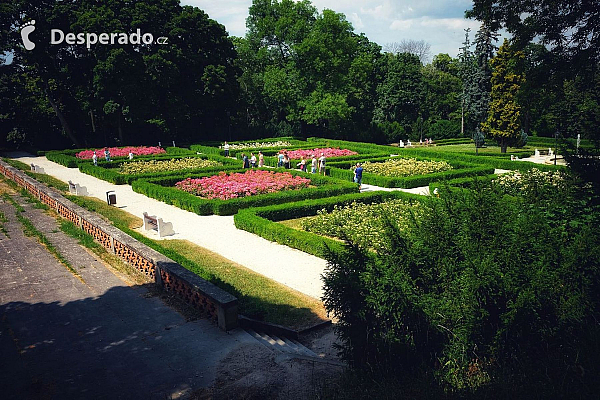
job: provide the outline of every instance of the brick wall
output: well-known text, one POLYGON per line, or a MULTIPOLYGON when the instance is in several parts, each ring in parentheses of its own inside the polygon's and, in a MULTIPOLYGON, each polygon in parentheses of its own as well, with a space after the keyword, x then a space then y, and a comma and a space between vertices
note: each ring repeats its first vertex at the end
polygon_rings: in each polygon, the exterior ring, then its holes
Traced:
POLYGON ((0 172, 7 178, 12 180, 42 202, 86 232, 110 252, 112 252, 150 278, 165 291, 173 293, 202 312, 203 316, 218 323, 219 327, 224 330, 229 330, 237 326, 238 306, 237 298, 192 273, 173 261, 124 233, 102 219, 68 200, 59 193, 38 182, 24 173, 0 161, 0 172))

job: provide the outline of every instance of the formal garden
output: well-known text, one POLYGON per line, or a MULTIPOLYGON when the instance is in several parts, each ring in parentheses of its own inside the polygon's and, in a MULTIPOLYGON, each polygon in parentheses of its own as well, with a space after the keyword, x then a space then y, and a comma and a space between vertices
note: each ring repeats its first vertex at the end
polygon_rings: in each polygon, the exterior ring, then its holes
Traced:
MULTIPOLYGON (((182 266, 185 274, 194 274, 237 297, 240 313, 257 321, 300 330, 333 319, 340 342, 340 355, 351 367, 318 398, 525 398, 597 398, 600 391, 600 265, 600 135, 599 10, 586 2, 527 2, 474 0, 460 13, 449 6, 435 15, 405 20, 394 2, 347 15, 309 1, 253 0, 246 16, 246 31, 236 35, 201 9, 175 1, 33 2, 18 0, 2 6, 2 50, 0 54, 0 149, 16 155, 5 162, 63 193, 65 197, 182 266), (176 215, 186 234, 202 222, 203 244, 219 236, 210 223, 236 239, 265 244, 273 255, 281 249, 321 268, 294 279, 322 284, 317 296, 280 283, 305 267, 298 262, 279 282, 174 234, 159 235, 159 215, 131 215, 135 201, 114 207, 109 193, 118 193, 176 215), (101 32, 112 26, 126 32, 142 29, 169 36, 169 44, 149 43, 59 47, 39 37, 53 26, 101 32), (432 32, 449 23, 459 35, 450 51, 432 55, 429 43, 408 38, 422 28, 432 32), (361 31, 375 16, 404 42, 378 44, 361 31), (60 164, 61 181, 35 162, 50 169, 60 164), (257 168, 247 168, 245 157, 256 157, 257 168), (313 158, 325 167, 311 173, 313 158), (409 20, 411 30, 396 29, 409 20), (84 180, 93 196, 86 196, 84 180)), ((268 260, 261 262, 279 273, 287 260, 268 260)), ((244 247, 227 236, 227 249, 244 247)))

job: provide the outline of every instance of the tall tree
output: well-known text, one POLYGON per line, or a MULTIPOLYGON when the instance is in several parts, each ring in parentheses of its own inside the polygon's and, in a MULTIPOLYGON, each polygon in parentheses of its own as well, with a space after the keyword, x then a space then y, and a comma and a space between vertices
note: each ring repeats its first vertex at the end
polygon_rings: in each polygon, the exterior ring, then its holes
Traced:
POLYGON ((143 142, 171 139, 192 139, 192 132, 217 132, 224 129, 228 109, 236 104, 237 94, 236 70, 232 64, 236 54, 223 26, 209 19, 207 15, 197 8, 180 5, 178 0, 154 0, 150 2, 131 2, 123 0, 113 0, 103 3, 87 0, 77 2, 19 1, 4 6, 0 26, 0 34, 5 39, 0 50, 14 54, 15 73, 24 74, 34 83, 54 112, 63 132, 75 146, 143 142), (83 44, 51 44, 48 39, 51 29, 59 29, 65 33, 124 33, 129 36, 138 31, 168 38, 168 44, 136 42, 91 45, 89 49, 83 44), (35 20, 35 30, 29 37, 37 46, 30 52, 22 47, 19 27, 29 20, 35 20))
POLYGON ((508 146, 516 143, 520 137, 521 131, 520 112, 521 108, 517 102, 517 95, 521 85, 526 78, 519 71, 519 63, 524 58, 524 54, 520 51, 516 51, 510 46, 509 41, 505 39, 503 44, 499 49, 497 55, 490 61, 493 68, 491 81, 492 83, 490 108, 487 120, 482 125, 482 130, 498 141, 502 153, 506 153, 508 146))
POLYGON ((307 1, 297 2, 290 0, 273 1, 269 0, 254 0, 247 22, 248 31, 245 38, 238 40, 237 45, 239 56, 238 63, 242 70, 241 85, 247 106, 247 115, 251 128, 257 128, 263 136, 265 128, 273 134, 300 133, 304 134, 333 135, 343 131, 346 138, 349 132, 368 128, 374 101, 375 84, 380 47, 355 34, 351 25, 343 15, 326 9, 321 14, 307 1))
POLYGON ((383 50, 392 54, 409 53, 414 55, 418 57, 422 64, 427 64, 431 57, 431 48, 430 44, 423 40, 404 39, 399 42, 392 42, 388 43, 383 46, 383 50))
POLYGON ((424 95, 420 61, 416 56, 409 53, 401 53, 397 55, 386 53, 384 61, 384 78, 377 88, 377 101, 373 116, 373 122, 379 125, 388 132, 388 141, 394 141, 412 134, 412 125, 416 122, 421 110, 424 95), (392 131, 389 127, 395 127, 392 131))

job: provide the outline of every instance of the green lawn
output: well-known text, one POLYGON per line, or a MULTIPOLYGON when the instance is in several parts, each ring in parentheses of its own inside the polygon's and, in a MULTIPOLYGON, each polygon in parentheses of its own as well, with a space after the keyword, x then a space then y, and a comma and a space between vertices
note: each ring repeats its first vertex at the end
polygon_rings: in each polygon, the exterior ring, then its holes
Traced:
POLYGON ((289 288, 227 259, 217 254, 185 240, 168 240, 156 241, 142 235, 132 229, 141 227, 142 223, 141 219, 113 206, 108 206, 105 202, 95 198, 76 196, 67 196, 74 202, 109 219, 115 226, 170 258, 179 263, 187 269, 212 282, 239 298, 240 313, 252 318, 263 320, 296 329, 303 329, 326 320, 326 312, 321 301, 312 298, 289 288))

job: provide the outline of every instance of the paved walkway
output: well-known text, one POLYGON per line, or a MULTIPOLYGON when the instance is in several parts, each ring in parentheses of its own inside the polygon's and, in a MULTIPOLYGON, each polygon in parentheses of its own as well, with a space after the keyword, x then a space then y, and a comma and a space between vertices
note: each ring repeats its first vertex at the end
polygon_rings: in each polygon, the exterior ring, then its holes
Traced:
MULTIPOLYGON (((90 196, 106 200, 106 191, 115 190, 117 197, 117 205, 126 211, 141 218, 144 211, 158 216, 167 222, 171 222, 176 233, 166 239, 184 239, 217 253, 226 258, 309 296, 320 299, 323 293, 322 275, 326 267, 326 261, 298 250, 272 242, 245 231, 236 228, 233 221, 233 216, 200 216, 134 192, 130 185, 116 185, 82 173, 78 169, 65 167, 41 157, 15 153, 10 156, 28 164, 32 163, 41 166, 46 173, 65 182, 70 181, 86 187, 90 196)), ((400 190, 421 194, 429 194, 429 187, 409 189, 390 189, 367 185, 363 185, 363 191, 384 190, 400 190)), ((147 232, 139 231, 155 239, 159 239, 153 231, 147 232)))
POLYGON ((249 348, 259 357, 269 357, 269 351, 256 344, 256 340, 243 330, 236 330, 225 333, 206 320, 187 321, 183 316, 166 305, 143 285, 136 285, 109 270, 92 255, 59 230, 55 219, 15 196, 26 210, 24 214, 68 260, 80 277, 73 274, 34 239, 24 236, 21 224, 17 221, 14 207, 0 199, 0 210, 8 222, 1 222, 9 235, 0 232, 0 352, 0 391, 3 399, 150 399, 181 398, 200 388, 210 387, 216 382, 218 368, 230 355, 249 348))
MULTIPOLYGON (((200 246, 217 253, 224 257, 309 296, 320 299, 323 293, 323 284, 320 278, 326 267, 326 261, 322 259, 289 247, 272 242, 245 231, 236 228, 233 221, 233 216, 200 216, 134 192, 130 185, 116 185, 82 173, 77 168, 67 168, 44 158, 21 154, 12 154, 11 157, 28 164, 33 163, 42 167, 46 173, 65 182, 70 181, 86 187, 89 195, 106 201, 106 191, 115 190, 117 197, 117 205, 126 211, 141 218, 144 212, 158 216, 166 222, 171 222, 176 233, 167 239, 186 239, 200 246)), ((156 239, 151 233, 147 235, 156 239)))

